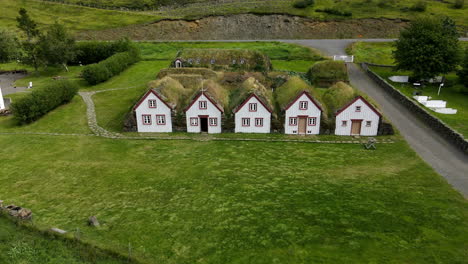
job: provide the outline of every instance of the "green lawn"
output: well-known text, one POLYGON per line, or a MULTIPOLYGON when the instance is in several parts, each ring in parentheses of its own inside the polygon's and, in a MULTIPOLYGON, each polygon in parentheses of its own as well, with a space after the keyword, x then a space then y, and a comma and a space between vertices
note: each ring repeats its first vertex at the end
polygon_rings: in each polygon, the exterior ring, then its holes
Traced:
POLYGON ((53 236, 34 231, 28 227, 18 226, 12 221, 8 219, 4 216, 0 214, 0 253, 0 263, 17 264, 36 264, 40 263, 55 264, 92 264, 122 264, 128 262, 125 260, 120 260, 114 257, 109 256, 91 247, 80 245, 72 241, 63 241, 55 239, 53 236))

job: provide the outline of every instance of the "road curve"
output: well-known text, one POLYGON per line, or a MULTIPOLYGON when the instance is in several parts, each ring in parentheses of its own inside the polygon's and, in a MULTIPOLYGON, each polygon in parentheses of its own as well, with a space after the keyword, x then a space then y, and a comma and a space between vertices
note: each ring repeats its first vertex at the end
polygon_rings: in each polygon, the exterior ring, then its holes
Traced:
MULTIPOLYGON (((442 137, 414 115, 400 103, 388 94, 362 71, 356 64, 349 63, 348 66, 350 81, 353 86, 367 94, 377 102, 381 107, 385 116, 394 124, 414 150, 433 168, 441 175, 457 190, 466 198, 468 198, 468 155, 465 154, 442 137)), ((346 54, 345 49, 348 45, 357 40, 286 40, 285 42, 298 44, 317 49, 329 55, 341 55, 346 54)), ((376 39, 378 40, 368 40, 374 42, 393 41, 389 40, 376 39)))

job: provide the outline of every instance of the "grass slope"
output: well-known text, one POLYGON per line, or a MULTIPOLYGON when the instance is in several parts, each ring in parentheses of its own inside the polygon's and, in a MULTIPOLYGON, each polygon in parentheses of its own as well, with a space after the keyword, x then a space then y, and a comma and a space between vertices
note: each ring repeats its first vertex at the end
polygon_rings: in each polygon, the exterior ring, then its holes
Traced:
POLYGON ((38 263, 59 264, 67 263, 68 264, 86 264, 90 263, 97 264, 113 264, 128 263, 126 261, 113 258, 86 246, 80 245, 71 241, 55 239, 52 235, 46 235, 25 227, 18 226, 4 216, 0 214, 0 252, 3 252, 0 256, 0 263, 19 264, 34 264, 38 263))

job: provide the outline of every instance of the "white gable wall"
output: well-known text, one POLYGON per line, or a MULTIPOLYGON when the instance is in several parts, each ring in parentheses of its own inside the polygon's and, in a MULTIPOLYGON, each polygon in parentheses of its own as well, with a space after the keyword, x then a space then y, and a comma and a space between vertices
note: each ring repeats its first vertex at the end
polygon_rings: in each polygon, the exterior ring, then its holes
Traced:
POLYGON ((217 126, 212 126, 208 123, 208 133, 221 133, 222 112, 203 94, 202 94, 191 106, 186 112, 187 132, 192 133, 201 133, 201 127, 200 116, 206 116, 209 118, 217 118, 217 126), (199 101, 207 101, 207 109, 199 109, 199 101), (198 126, 192 126, 190 118, 198 118, 198 126))
POLYGON ((302 94, 299 99, 298 99, 286 110, 285 117, 285 134, 299 134, 299 128, 298 124, 294 126, 290 125, 289 121, 291 117, 300 117, 304 116, 309 118, 316 117, 316 126, 309 126, 307 123, 306 132, 307 135, 312 135, 319 134, 320 130, 321 115, 321 111, 310 99, 306 94, 302 94), (308 101, 308 106, 307 110, 301 110, 299 105, 301 101, 308 101))
POLYGON ((362 99, 358 99, 352 104, 338 115, 336 117, 336 124, 335 135, 351 135, 352 120, 362 120, 361 127, 361 136, 375 136, 377 135, 380 118, 362 99), (361 112, 356 112, 356 106, 361 106, 361 112), (366 121, 371 121, 371 126, 369 127, 366 126, 366 121), (343 121, 346 121, 346 126, 342 125, 343 121))
POLYGON ((271 114, 255 96, 252 96, 235 115, 235 133, 270 133, 271 118, 271 114), (249 103, 257 103, 257 112, 249 112, 249 103), (255 118, 263 118, 263 126, 260 127, 256 126, 255 118), (250 118, 250 126, 243 126, 242 121, 243 118, 250 118))
POLYGON ((171 109, 153 93, 149 93, 149 94, 146 98, 135 110, 136 114, 138 132, 172 132, 172 122, 171 109), (157 125, 156 115, 164 115, 166 120, 166 125, 157 125), (143 115, 151 115, 151 124, 146 126, 143 122, 143 115), (156 100, 156 108, 150 108, 148 100, 156 100))

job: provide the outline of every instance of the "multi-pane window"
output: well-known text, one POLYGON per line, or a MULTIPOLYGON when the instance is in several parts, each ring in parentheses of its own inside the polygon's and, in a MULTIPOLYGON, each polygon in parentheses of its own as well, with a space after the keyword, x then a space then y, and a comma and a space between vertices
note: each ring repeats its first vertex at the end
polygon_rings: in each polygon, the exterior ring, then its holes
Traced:
POLYGON ((246 127, 250 126, 250 118, 242 118, 242 126, 246 127))
POLYGON ((347 126, 347 121, 342 121, 342 125, 343 127, 347 126))
POLYGON ((156 108, 157 104, 157 101, 155 100, 148 100, 149 109, 150 108, 156 108))
POLYGON ((356 106, 355 109, 356 112, 361 112, 361 106, 356 106))
POLYGON ((199 109, 207 109, 207 101, 199 101, 199 109))
POLYGON ((263 127, 263 118, 255 118, 255 126, 258 127, 263 127))
POLYGON ((299 104, 299 109, 302 110, 307 110, 308 106, 308 102, 306 101, 300 101, 299 104))
POLYGON ((249 111, 252 112, 256 112, 257 110, 257 103, 249 103, 249 111))
POLYGON ((217 126, 217 118, 209 118, 209 122, 210 126, 217 126))
POLYGON ((289 120, 289 125, 292 126, 296 126, 297 124, 297 118, 295 117, 290 117, 289 120))
POLYGON ((366 121, 366 127, 370 127, 372 123, 372 121, 366 121))
POLYGON ((152 121, 151 123, 151 115, 142 115, 143 124, 146 125, 151 125, 152 121))
POLYGON ((156 115, 156 119, 157 125, 165 125, 166 123, 165 115, 156 115))
POLYGON ((193 126, 198 126, 198 118, 194 117, 193 117, 191 118, 190 119, 190 125, 193 126))
POLYGON ((316 117, 311 117, 313 118, 308 118, 308 125, 311 126, 315 126, 316 124, 316 117))

